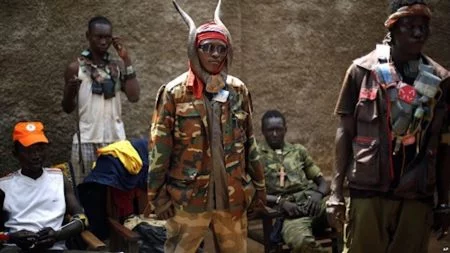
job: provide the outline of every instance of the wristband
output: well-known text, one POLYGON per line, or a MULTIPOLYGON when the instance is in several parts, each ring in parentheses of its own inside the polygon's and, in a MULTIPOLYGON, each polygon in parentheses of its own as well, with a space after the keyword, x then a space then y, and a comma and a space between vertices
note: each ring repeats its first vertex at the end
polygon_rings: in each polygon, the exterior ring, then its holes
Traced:
POLYGON ((90 226, 89 225, 88 219, 85 214, 81 213, 73 215, 71 220, 73 221, 74 220, 78 220, 82 222, 83 226, 83 231, 86 227, 90 226))
POLYGON ((264 179, 258 182, 254 180, 253 183, 255 187, 256 190, 265 190, 265 181, 264 179))
POLYGON ((135 74, 135 71, 132 65, 128 65, 130 66, 127 66, 125 70, 125 74, 126 76, 129 75, 135 74))

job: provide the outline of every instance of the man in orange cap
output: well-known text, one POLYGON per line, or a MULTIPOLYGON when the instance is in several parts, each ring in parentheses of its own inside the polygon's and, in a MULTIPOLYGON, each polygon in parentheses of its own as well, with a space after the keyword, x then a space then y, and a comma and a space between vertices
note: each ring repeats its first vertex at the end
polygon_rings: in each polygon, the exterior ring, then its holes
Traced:
MULTIPOLYGON (((38 251, 48 249, 65 249, 64 240, 82 231, 87 221, 80 206, 77 201, 71 185, 59 169, 44 168, 47 146, 49 142, 44 133, 44 125, 40 122, 20 122, 15 125, 13 133, 14 148, 13 154, 19 161, 21 169, 0 179, 0 206, 5 216, 2 217, 6 231, 0 233, 0 241, 15 245, 23 249, 33 248, 38 251), (73 218, 72 222, 62 228, 62 222, 66 213, 71 214, 73 218)), ((10 247, 1 251, 12 249, 10 247)))

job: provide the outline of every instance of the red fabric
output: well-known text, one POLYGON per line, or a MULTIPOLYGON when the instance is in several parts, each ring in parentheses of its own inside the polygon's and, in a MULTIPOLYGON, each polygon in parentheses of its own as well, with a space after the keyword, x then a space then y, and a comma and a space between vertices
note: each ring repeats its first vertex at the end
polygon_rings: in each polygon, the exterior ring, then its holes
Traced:
POLYGON ((201 33, 197 35, 197 46, 199 46, 202 41, 211 39, 215 39, 220 40, 227 44, 228 44, 227 39, 225 35, 221 33, 213 31, 209 31, 207 32, 201 33))
POLYGON ((127 217, 132 214, 134 213, 134 208, 133 201, 136 196, 139 196, 139 189, 135 189, 128 191, 124 191, 111 187, 110 188, 111 193, 112 197, 112 201, 117 210, 119 217, 127 217))
POLYGON ((209 22, 209 23, 202 24, 202 25, 198 27, 197 32, 196 43, 197 47, 199 45, 201 41, 209 39, 218 39, 222 41, 228 45, 229 42, 227 37, 226 36, 226 32, 224 27, 217 24, 213 22, 209 22))
POLYGON ((204 85, 200 78, 197 77, 190 66, 190 62, 189 64, 189 68, 187 84, 186 84, 189 90, 192 91, 196 99, 201 99, 204 85))
POLYGON ((431 15, 431 11, 426 5, 422 4, 415 4, 408 6, 404 6, 398 9, 395 13, 391 14, 387 20, 385 22, 385 27, 389 29, 390 28, 397 22, 400 18, 408 16, 424 16, 428 18, 431 18, 432 14, 431 15))

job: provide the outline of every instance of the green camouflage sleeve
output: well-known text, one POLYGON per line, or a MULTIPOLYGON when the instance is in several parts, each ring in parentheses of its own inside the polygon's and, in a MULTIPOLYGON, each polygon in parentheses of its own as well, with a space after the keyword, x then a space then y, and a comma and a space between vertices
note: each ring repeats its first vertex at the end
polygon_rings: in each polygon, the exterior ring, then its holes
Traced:
POLYGON ((247 166, 247 171, 252 178, 256 189, 259 190, 264 190, 265 188, 264 170, 261 162, 256 140, 253 131, 253 125, 252 121, 253 115, 253 109, 250 92, 245 88, 243 102, 242 104, 243 108, 248 114, 246 125, 246 131, 247 139, 246 148, 247 166))
POLYGON ((173 138, 172 134, 174 125, 175 105, 172 97, 166 87, 162 86, 158 92, 150 130, 149 153, 151 163, 149 167, 148 184, 148 195, 149 201, 153 204, 154 200, 162 186, 164 185, 166 173, 169 168, 173 142, 173 138))
POLYGON ((308 153, 306 149, 302 146, 300 146, 300 156, 302 160, 304 163, 304 171, 307 178, 307 179, 312 180, 317 177, 322 175, 320 168, 316 165, 311 157, 308 153))

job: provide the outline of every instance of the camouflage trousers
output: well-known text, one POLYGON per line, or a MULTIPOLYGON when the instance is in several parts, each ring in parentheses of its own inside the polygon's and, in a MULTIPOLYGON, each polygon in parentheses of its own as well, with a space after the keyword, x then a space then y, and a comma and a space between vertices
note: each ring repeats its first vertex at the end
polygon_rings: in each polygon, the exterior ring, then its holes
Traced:
POLYGON ((347 210, 347 223, 344 227, 344 248, 343 253, 395 253, 399 252, 418 253, 426 253, 428 250, 428 245, 433 218, 432 217, 432 208, 430 204, 425 203, 415 200, 394 200, 381 197, 374 197, 370 198, 351 198, 349 206, 347 210))
POLYGON ((325 253, 329 251, 327 251, 316 242, 314 235, 316 233, 320 233, 324 231, 329 227, 326 217, 325 206, 324 201, 319 215, 315 217, 304 217, 284 220, 281 233, 282 233, 283 241, 287 244, 292 248, 292 252, 305 253, 325 253))
POLYGON ((204 238, 210 228, 215 236, 216 249, 222 253, 245 253, 247 250, 247 218, 245 212, 241 218, 233 217, 228 211, 216 211, 197 213, 190 213, 176 208, 175 216, 167 220, 166 224, 167 234, 167 239, 164 246, 164 253, 195 253, 200 244, 204 238))

